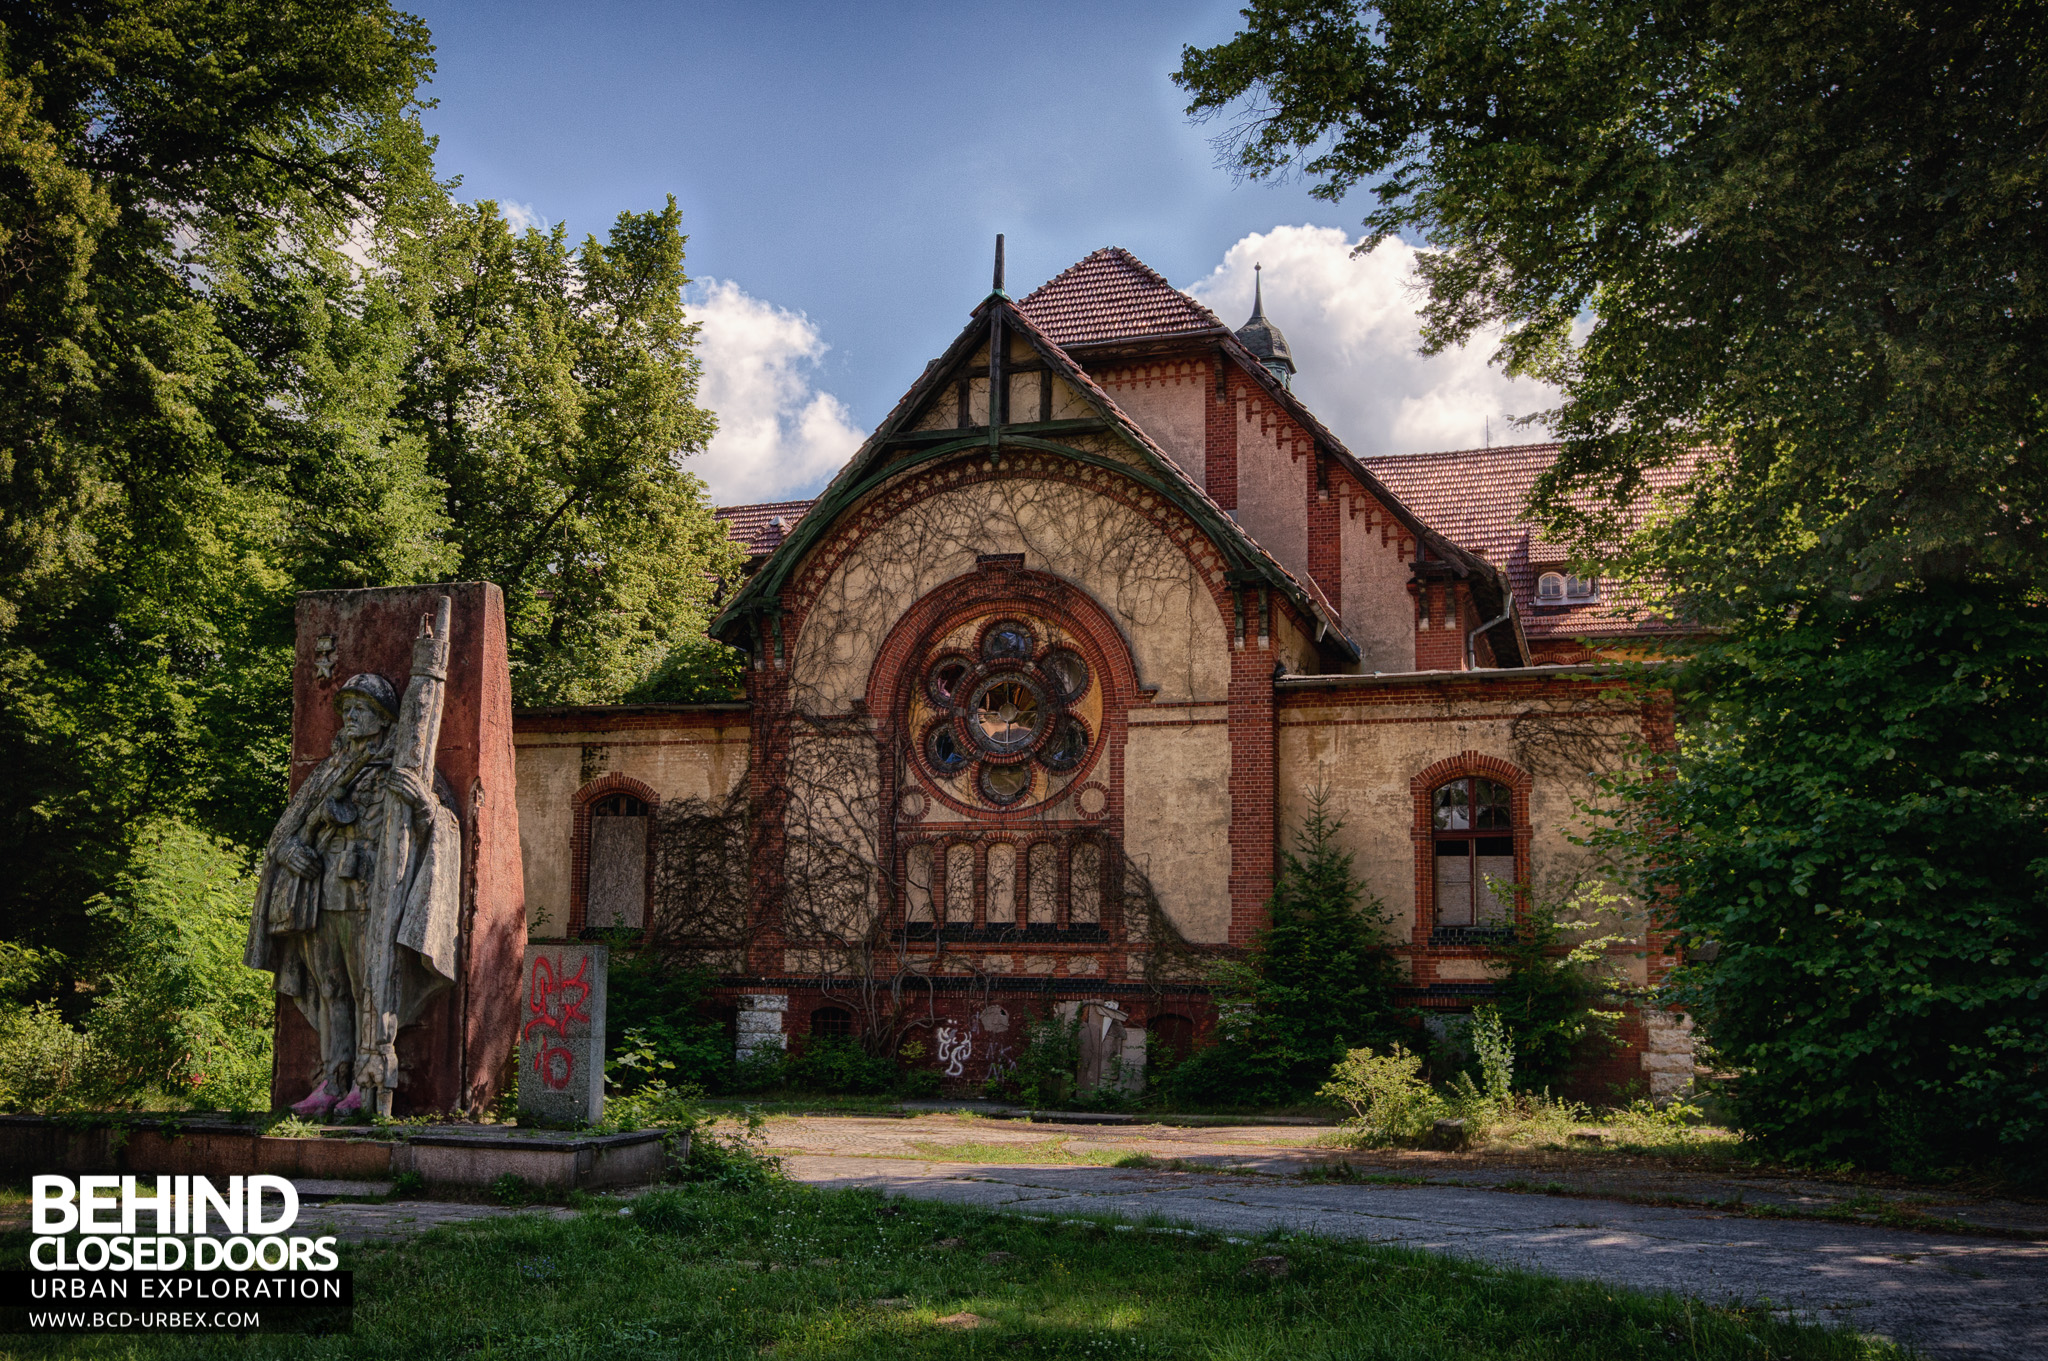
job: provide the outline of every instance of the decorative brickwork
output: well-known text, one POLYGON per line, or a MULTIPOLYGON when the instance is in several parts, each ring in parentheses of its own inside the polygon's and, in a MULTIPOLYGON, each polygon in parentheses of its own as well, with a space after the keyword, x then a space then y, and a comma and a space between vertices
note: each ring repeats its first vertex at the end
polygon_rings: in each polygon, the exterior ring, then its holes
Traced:
POLYGON ((1233 654, 1228 708, 1231 760, 1230 780, 1230 944, 1244 946, 1266 922, 1266 909, 1273 887, 1277 838, 1276 735, 1273 677, 1274 661, 1270 647, 1256 647, 1249 644, 1233 654))
POLYGON ((1346 498, 1343 489, 1346 484, 1355 486, 1346 476, 1334 468, 1332 460, 1319 456, 1311 461, 1306 510, 1308 522, 1308 567, 1313 581, 1341 618, 1343 608, 1342 579, 1341 507, 1346 498))
POLYGON ((1233 511, 1237 505, 1237 405, 1244 380, 1236 371, 1236 366, 1220 355, 1214 361, 1214 386, 1206 404, 1206 491, 1218 506, 1233 511))

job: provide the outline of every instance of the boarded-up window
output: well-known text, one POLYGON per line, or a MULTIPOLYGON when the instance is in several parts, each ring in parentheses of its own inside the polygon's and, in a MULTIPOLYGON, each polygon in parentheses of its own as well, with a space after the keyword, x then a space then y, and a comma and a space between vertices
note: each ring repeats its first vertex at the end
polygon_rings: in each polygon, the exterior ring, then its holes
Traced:
POLYGON ((948 849, 946 859, 946 920, 953 924, 971 924, 974 916, 975 851, 972 845, 967 843, 955 843, 948 849))
POLYGON ((933 900, 932 893, 934 861, 932 847, 926 843, 910 847, 906 857, 905 892, 907 921, 929 923, 933 922, 933 900))
POLYGON ((628 794, 614 794, 595 801, 590 808, 586 894, 585 926, 597 928, 639 928, 645 925, 648 875, 649 809, 644 802, 628 794))
POLYGON ((1072 848, 1070 868, 1070 925, 1097 925, 1100 920, 1101 886, 1101 848, 1092 842, 1079 842, 1072 848))
POLYGON ((1432 792, 1433 870, 1437 927, 1479 927, 1511 925, 1511 904, 1494 891, 1494 883, 1513 883, 1517 878, 1511 815, 1511 790, 1499 782, 1478 778, 1460 778, 1432 792))
POLYGON ((1058 854, 1056 846, 1047 840, 1032 845, 1028 859, 1028 902, 1029 924, 1052 925, 1057 921, 1058 881, 1058 854))
POLYGON ((986 920, 991 925, 1008 925, 1016 922, 1016 847, 1009 843, 999 842, 990 845, 987 854, 987 887, 986 920))

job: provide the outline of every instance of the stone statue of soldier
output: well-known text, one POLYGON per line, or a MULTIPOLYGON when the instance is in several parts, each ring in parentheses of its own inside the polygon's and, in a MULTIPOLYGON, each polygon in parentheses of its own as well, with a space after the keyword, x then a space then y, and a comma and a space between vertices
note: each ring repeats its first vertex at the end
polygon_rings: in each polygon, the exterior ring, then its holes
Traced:
POLYGON ((266 848, 245 958, 249 966, 274 972, 276 991, 292 998, 319 1038, 319 1068, 312 1094, 292 1108, 302 1115, 391 1112, 392 1093, 402 1080, 395 1045, 398 1029, 417 1020, 426 1003, 455 979, 461 874, 459 818, 433 783, 431 755, 439 728, 440 689, 446 677, 446 612, 440 639, 425 632, 415 650, 414 674, 403 702, 385 677, 365 672, 348 678, 335 698, 341 724, 327 756, 293 795, 266 848))

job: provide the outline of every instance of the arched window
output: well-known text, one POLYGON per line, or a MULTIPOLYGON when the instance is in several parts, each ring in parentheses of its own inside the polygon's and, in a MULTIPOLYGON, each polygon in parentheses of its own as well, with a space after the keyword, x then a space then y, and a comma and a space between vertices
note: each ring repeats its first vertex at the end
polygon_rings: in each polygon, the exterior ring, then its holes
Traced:
POLYGON ((1598 578, 1572 576, 1565 578, 1565 596, 1568 601, 1588 601, 1596 598, 1598 594, 1598 578))
POLYGON ((852 1036, 853 1015, 842 1007, 824 1006, 813 1010, 810 1019, 810 1034, 815 1037, 826 1038, 843 1038, 852 1036))
POLYGON ((1537 598, 1540 603, 1549 604, 1563 603, 1566 595, 1566 579, 1563 574, 1555 572, 1546 572, 1539 577, 1537 585, 1537 598))
POLYGON ((647 803, 629 792, 612 792, 589 803, 588 859, 584 923, 587 928, 639 928, 644 926, 647 891, 650 811, 647 803))
POLYGON ((1148 1061, 1178 1061, 1187 1057, 1194 1047, 1195 1026, 1188 1016, 1172 1013, 1163 1013, 1152 1017, 1146 1024, 1148 1061))
POLYGON ((1479 777, 1462 777, 1436 788, 1431 796, 1435 916, 1437 927, 1482 927, 1511 925, 1509 906, 1492 889, 1488 880, 1512 882, 1516 879, 1510 787, 1500 782, 1479 777))

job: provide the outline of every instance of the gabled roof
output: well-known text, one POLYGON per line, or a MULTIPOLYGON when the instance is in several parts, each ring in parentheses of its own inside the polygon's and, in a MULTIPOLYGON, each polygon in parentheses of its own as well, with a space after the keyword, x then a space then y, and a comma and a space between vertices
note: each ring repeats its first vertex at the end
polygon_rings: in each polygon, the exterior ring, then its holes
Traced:
MULTIPOLYGON (((1565 570, 1571 554, 1564 547, 1543 543, 1535 527, 1523 519, 1534 480, 1556 460, 1561 446, 1555 442, 1367 458, 1363 464, 1442 534, 1501 569, 1512 586, 1526 635, 1535 640, 1669 632, 1673 626, 1664 621, 1629 617, 1634 598, 1605 590, 1596 601, 1564 605, 1539 605, 1535 595, 1537 578, 1547 570, 1565 570)), ((1684 460, 1677 466, 1655 470, 1649 477, 1651 495, 1680 486, 1697 466, 1684 460)))
MULTIPOLYGON (((1314 583, 1298 580, 1222 510, 1081 367, 1006 295, 997 291, 976 308, 968 325, 938 360, 934 360, 823 493, 806 516, 712 623, 712 633, 732 641, 744 616, 775 610, 775 600, 796 564, 825 534, 834 520, 874 486, 909 466, 911 459, 886 457, 909 446, 926 458, 943 457, 969 442, 994 446, 988 428, 918 432, 914 446, 908 438, 913 420, 950 382, 958 367, 990 336, 994 318, 1000 316, 1006 332, 1023 337, 1052 370, 1098 410, 1102 422, 1092 427, 1117 436, 1141 456, 1142 467, 1134 468, 1069 449, 1071 457, 1099 462, 1154 488, 1195 519, 1222 552, 1235 578, 1246 583, 1261 582, 1282 592, 1306 619, 1316 622, 1316 641, 1349 661, 1358 658, 1357 647, 1343 632, 1335 611, 1314 583)), ((1151 287, 1164 285, 1158 276, 1140 266, 1151 287)), ((1237 345, 1220 326, 1222 339, 1237 345)), ((1085 422, 1055 422, 1072 427, 1085 422)))
POLYGON ((1108 247, 1095 251, 1027 295, 1017 306, 1055 346, 1068 350, 1091 345, 1198 335, 1227 329, 1215 314, 1189 296, 1173 288, 1163 277, 1121 247, 1108 247))
POLYGON ((750 558, 765 556, 781 543, 815 503, 814 499, 751 504, 717 508, 714 516, 724 523, 731 538, 745 548, 750 558))

